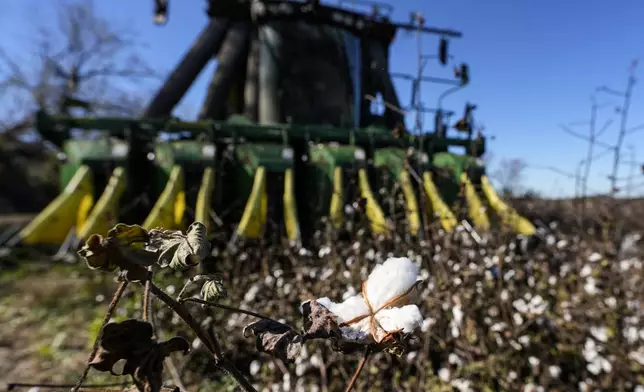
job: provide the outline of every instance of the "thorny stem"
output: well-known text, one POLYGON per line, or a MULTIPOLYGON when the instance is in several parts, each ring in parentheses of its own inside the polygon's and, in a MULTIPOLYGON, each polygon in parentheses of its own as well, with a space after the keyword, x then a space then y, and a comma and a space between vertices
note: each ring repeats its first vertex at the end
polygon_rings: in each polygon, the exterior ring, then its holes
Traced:
POLYGON ((83 382, 87 376, 89 372, 90 368, 90 364, 97 352, 99 347, 100 338, 104 327, 109 321, 113 314, 117 304, 122 296, 129 282, 125 280, 120 283, 110 303, 106 313, 104 317, 100 328, 96 338, 94 342, 92 350, 87 360, 86 366, 80 378, 76 384, 71 391, 73 392, 77 392, 80 388, 83 382))
POLYGON ((180 301, 181 302, 192 302, 207 306, 211 306, 226 310, 233 312, 245 314, 258 318, 273 322, 282 325, 291 329, 294 329, 289 326, 283 323, 273 319, 269 317, 255 312, 234 307, 221 304, 215 302, 202 300, 197 298, 187 298, 180 301))
POLYGON ((345 390, 345 392, 350 392, 353 388, 358 378, 368 359, 371 352, 370 348, 368 347, 367 347, 363 356, 350 382, 345 390))
POLYGON ((232 377, 233 377, 242 388, 247 391, 257 392, 250 382, 234 367, 234 365, 225 359, 219 344, 214 334, 210 338, 204 331, 192 316, 185 306, 179 303, 150 281, 150 292, 154 295, 168 306, 189 326, 210 352, 212 355, 216 366, 227 372, 232 377))

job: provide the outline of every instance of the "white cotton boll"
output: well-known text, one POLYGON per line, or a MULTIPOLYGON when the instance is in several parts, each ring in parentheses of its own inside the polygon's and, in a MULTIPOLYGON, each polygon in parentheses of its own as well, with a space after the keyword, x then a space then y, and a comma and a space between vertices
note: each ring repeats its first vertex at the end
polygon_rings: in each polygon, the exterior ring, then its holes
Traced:
POLYGON ((559 378, 561 373, 561 369, 560 367, 555 365, 552 365, 548 367, 548 371, 550 376, 555 379, 557 379, 559 378))
POLYGON ((322 270, 322 274, 320 278, 321 280, 325 280, 329 278, 333 275, 334 271, 332 268, 325 268, 322 270))
POLYGON ((295 374, 299 377, 303 376, 308 369, 308 367, 306 364, 302 363, 297 363, 295 366, 295 374))
POLYGON ((530 276, 528 279, 528 283, 529 287, 534 287, 536 282, 535 278, 533 277, 535 276, 530 276))
POLYGON ((600 374, 602 370, 602 366, 600 358, 587 364, 586 368, 590 373, 594 375, 598 375, 600 374))
POLYGON ((455 388, 460 392, 469 392, 474 390, 471 387, 471 381, 469 380, 464 379, 460 378, 462 379, 456 379, 452 381, 451 380, 451 385, 455 388))
POLYGON ((438 372, 438 375, 440 379, 444 382, 449 382, 451 377, 451 373, 449 369, 445 368, 441 368, 438 372))
POLYGON ((592 272, 592 267, 588 265, 584 265, 580 272, 580 276, 584 278, 589 276, 592 272))
POLYGON ((428 318, 422 321, 421 330, 423 332, 428 332, 431 328, 436 322, 436 320, 432 318, 428 318))
POLYGON ((597 262, 601 260, 602 259, 602 255, 596 252, 595 252, 589 256, 588 260, 592 262, 597 262))
POLYGON ((513 304, 514 308, 518 311, 522 313, 527 313, 528 311, 528 307, 524 300, 522 299, 518 299, 513 302, 513 304))
POLYGON ((608 332, 606 327, 604 326, 600 326, 602 327, 591 327, 590 331, 593 336, 598 340, 602 342, 606 342, 608 338, 608 332))
POLYGON ((605 304, 609 307, 613 309, 616 307, 617 303, 617 301, 615 297, 608 297, 604 299, 605 304))
POLYGON ((644 366, 644 347, 640 347, 637 351, 631 351, 628 355, 629 358, 637 362, 641 365, 644 366))
POLYGON ((634 388, 634 392, 644 392, 644 385, 638 385, 634 388))
POLYGON ((423 319, 418 306, 414 305, 408 305, 398 308, 384 309, 377 313, 376 319, 385 331, 393 331, 401 329, 403 333, 410 333, 414 330, 422 325, 423 319))
POLYGON ((328 246, 324 246, 320 248, 318 252, 318 256, 319 258, 323 258, 331 253, 331 248, 328 246))
POLYGON ((449 363, 458 367, 462 366, 463 365, 463 361, 462 360, 458 355, 454 353, 450 353, 448 357, 448 361, 449 363))
POLYGON ((513 320, 515 325, 518 326, 522 325, 524 320, 523 320, 522 316, 518 313, 514 313, 513 316, 513 320))
POLYGON ((367 279, 366 288, 367 296, 373 309, 377 309, 392 299, 407 292, 417 282, 419 271, 419 267, 408 258, 402 257, 400 258, 389 258, 382 264, 375 267, 367 279))
POLYGON ((623 332, 623 334, 629 344, 632 344, 636 342, 638 338, 638 333, 637 328, 633 326, 628 326, 630 327, 625 328, 623 332))
POLYGON ((258 361, 256 360, 250 363, 250 374, 251 376, 255 376, 259 371, 262 367, 262 364, 258 361))
POLYGON ((284 373, 283 377, 283 381, 282 386, 284 391, 290 391, 291 389, 291 385, 290 374, 288 373, 284 373))
POLYGON ((610 361, 603 357, 602 357, 600 358, 599 358, 602 370, 606 373, 608 373, 612 372, 612 365, 610 361))
POLYGON ((527 384, 525 384, 523 390, 525 392, 537 392, 538 390, 537 386, 535 384, 529 383, 527 384))
POLYGON ((244 297, 244 301, 247 302, 251 302, 254 300, 256 296, 259 292, 259 286, 255 285, 253 285, 246 293, 244 297))
POLYGON ((454 319, 455 324, 459 326, 459 327, 462 325, 464 313, 461 306, 457 305, 452 308, 453 321, 454 319))
POLYGON ((500 322, 491 326, 490 331, 495 332, 501 332, 505 330, 507 326, 506 323, 502 322, 500 322))
POLYGON ((362 315, 368 314, 368 310, 362 295, 357 295, 347 298, 346 300, 340 303, 334 303, 327 297, 318 298, 316 301, 320 304, 324 306, 330 311, 337 316, 340 322, 345 322, 362 315))
POLYGON ((597 288, 595 279, 591 277, 588 277, 584 286, 584 290, 587 294, 592 295, 593 295, 597 294, 599 290, 597 288))
POLYGON ((597 348, 595 342, 591 339, 587 339, 585 342, 584 347, 582 350, 582 354, 587 362, 591 362, 597 358, 599 354, 598 353, 597 348))
POLYGON ((510 371, 508 374, 509 379, 511 380, 515 380, 518 376, 517 372, 513 371, 510 371))
POLYGON ((317 354, 315 354, 311 356, 310 359, 309 364, 310 362, 311 366, 318 368, 322 365, 322 361, 319 355, 317 354))
POLYGON ((540 360, 537 358, 533 356, 532 356, 528 358, 529 363, 532 367, 536 367, 540 364, 540 360))

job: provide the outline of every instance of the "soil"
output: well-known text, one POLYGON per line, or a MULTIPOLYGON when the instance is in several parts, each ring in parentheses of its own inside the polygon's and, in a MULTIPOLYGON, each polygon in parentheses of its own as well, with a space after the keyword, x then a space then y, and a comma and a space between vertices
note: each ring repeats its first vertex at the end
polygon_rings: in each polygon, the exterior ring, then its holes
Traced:
MULTIPOLYGON (((98 285, 87 276, 82 276, 78 271, 81 266, 53 266, 49 264, 38 263, 38 265, 26 265, 12 271, 4 271, 0 277, 0 369, 0 389, 4 390, 12 383, 25 383, 74 384, 83 370, 89 353, 89 327, 97 317, 97 312, 106 310, 95 299, 96 293, 90 294, 98 285)), ((117 380, 90 373, 89 382, 112 382, 117 380)), ((110 285, 102 284, 106 292, 110 285)))

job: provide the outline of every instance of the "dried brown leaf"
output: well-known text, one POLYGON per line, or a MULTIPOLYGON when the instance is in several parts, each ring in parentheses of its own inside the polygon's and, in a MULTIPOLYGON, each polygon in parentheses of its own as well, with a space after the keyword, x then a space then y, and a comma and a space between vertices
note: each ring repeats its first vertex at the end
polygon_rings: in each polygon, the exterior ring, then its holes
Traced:
POLYGON ((183 270, 198 264, 206 258, 210 252, 210 244, 207 238, 207 233, 206 228, 201 222, 194 222, 188 229, 185 234, 178 230, 174 231, 154 229, 150 231, 150 242, 147 249, 158 253, 158 262, 161 267, 169 267, 176 270, 183 270))
POLYGON ((302 304, 302 312, 304 320, 304 337, 308 339, 327 339, 332 338, 339 339, 343 336, 337 321, 337 316, 316 301, 307 301, 302 304))
POLYGON ((156 259, 154 254, 144 249, 149 237, 147 231, 138 225, 118 224, 108 232, 106 238, 96 234, 90 236, 78 253, 81 257, 85 259, 89 268, 107 271, 121 270, 125 278, 131 281, 145 280, 147 276, 147 267, 155 263, 156 259))
POLYGON ((245 327, 243 333, 245 337, 249 337, 249 331, 253 333, 256 337, 256 347, 258 351, 267 353, 286 362, 291 362, 296 358, 300 351, 303 343, 302 337, 288 326, 271 320, 262 319, 250 324, 245 327))
POLYGON ((153 329, 150 323, 141 320, 129 319, 119 323, 109 323, 102 329, 99 341, 99 350, 89 365, 98 371, 109 372, 114 375, 131 375, 137 383, 145 385, 147 391, 157 392, 161 390, 162 382, 163 360, 173 352, 180 351, 185 353, 189 352, 190 346, 186 340, 180 337, 175 337, 163 342, 157 342, 153 337, 153 329), (124 361, 123 369, 120 373, 114 372, 115 364, 124 361))

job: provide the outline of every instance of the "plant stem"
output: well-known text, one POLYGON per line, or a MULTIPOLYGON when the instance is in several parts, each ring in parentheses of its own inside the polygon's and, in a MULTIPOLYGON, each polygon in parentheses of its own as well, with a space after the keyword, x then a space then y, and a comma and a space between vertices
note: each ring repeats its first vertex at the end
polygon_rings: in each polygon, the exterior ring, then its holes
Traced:
POLYGON ((172 309, 193 331, 204 344, 212 355, 216 366, 227 372, 230 376, 234 378, 237 382, 244 390, 252 392, 257 392, 250 382, 234 367, 234 365, 225 359, 218 341, 214 334, 212 336, 212 341, 192 316, 185 306, 179 303, 158 287, 154 283, 150 281, 150 292, 172 309))
POLYGON ((294 329, 289 326, 283 323, 273 319, 269 317, 255 312, 234 307, 221 304, 215 302, 202 300, 197 298, 186 298, 180 302, 191 302, 196 303, 207 306, 211 306, 226 310, 233 312, 245 314, 258 318, 266 320, 282 325, 291 329, 294 329))
POLYGON ((99 346, 100 339, 104 326, 108 323, 111 318, 114 311, 128 284, 128 281, 122 281, 118 287, 110 303, 107 311, 104 317, 98 334, 96 338, 91 352, 88 358, 86 366, 79 380, 76 384, 71 391, 73 392, 77 392, 80 388, 83 382, 87 376, 89 372, 90 368, 90 364, 94 358, 98 350, 99 346))
POLYGON ((350 392, 353 388, 358 378, 368 359, 370 354, 370 349, 371 348, 367 347, 363 356, 350 382, 345 390, 345 392, 350 392))

